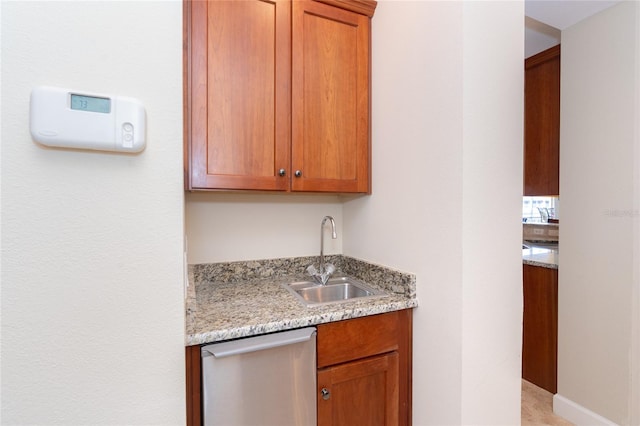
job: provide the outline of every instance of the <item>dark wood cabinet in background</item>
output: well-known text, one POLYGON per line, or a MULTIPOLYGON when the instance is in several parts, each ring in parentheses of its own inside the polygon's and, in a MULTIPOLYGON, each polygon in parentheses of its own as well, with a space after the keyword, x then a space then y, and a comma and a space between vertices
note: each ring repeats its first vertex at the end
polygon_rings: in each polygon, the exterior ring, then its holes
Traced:
POLYGON ((209 190, 213 189, 361 193, 370 193, 370 20, 377 2, 370 0, 284 0, 217 0, 213 1, 185 1, 185 178, 188 190, 209 190))
POLYGON ((559 196, 559 154, 560 132, 560 45, 557 45, 525 60, 525 126, 524 143, 524 196, 559 196))
POLYGON ((557 352, 558 330, 558 270, 524 264, 523 269, 523 296, 524 300, 523 327, 522 378, 554 394, 557 390, 557 352))

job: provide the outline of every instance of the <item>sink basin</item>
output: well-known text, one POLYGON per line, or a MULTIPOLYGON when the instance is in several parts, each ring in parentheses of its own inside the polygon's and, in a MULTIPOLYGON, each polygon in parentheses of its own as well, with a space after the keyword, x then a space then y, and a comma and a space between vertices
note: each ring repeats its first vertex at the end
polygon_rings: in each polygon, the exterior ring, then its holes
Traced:
POLYGON ((387 296, 384 292, 373 288, 360 281, 347 277, 336 277, 328 280, 328 282, 323 286, 314 281, 302 281, 284 284, 284 287, 288 289, 298 300, 306 306, 316 306, 352 301, 382 297, 387 296))

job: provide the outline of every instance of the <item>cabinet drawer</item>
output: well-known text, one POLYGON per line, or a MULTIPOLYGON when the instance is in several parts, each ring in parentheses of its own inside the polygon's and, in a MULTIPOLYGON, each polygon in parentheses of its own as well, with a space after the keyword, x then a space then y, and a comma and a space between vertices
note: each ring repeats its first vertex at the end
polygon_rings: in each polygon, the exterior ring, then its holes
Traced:
POLYGON ((399 336, 403 335, 400 329, 405 314, 403 310, 389 313, 318 325, 317 327, 318 337, 317 342, 318 368, 328 366, 397 350, 399 346, 399 336))

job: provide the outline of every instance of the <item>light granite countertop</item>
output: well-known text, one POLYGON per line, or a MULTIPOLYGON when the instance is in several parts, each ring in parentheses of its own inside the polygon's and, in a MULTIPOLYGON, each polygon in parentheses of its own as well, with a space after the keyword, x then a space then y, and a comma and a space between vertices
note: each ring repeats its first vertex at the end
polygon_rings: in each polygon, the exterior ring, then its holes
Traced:
POLYGON ((523 264, 548 268, 553 269, 558 269, 559 251, 557 248, 553 249, 542 247, 531 246, 530 248, 522 250, 523 264))
POLYGON ((337 271, 334 275, 345 275, 353 277, 385 292, 384 297, 312 307, 306 307, 281 284, 310 277, 298 273, 318 259, 314 257, 224 263, 189 266, 189 283, 186 300, 186 332, 185 345, 189 346, 263 334, 387 312, 418 307, 415 292, 415 276, 344 256, 327 256, 328 261, 336 265, 337 271))

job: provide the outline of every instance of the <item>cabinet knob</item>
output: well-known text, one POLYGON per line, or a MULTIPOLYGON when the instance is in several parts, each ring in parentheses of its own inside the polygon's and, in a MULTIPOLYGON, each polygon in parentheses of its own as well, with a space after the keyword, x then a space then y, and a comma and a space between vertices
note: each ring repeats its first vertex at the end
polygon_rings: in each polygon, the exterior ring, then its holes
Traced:
POLYGON ((302 176, 302 171, 300 170, 296 170, 294 174, 295 174, 295 177, 299 177, 298 178, 302 176))
POLYGON ((286 175, 286 170, 284 168, 280 168, 278 172, 279 176, 283 177, 284 176, 286 175))
POLYGON ((330 398, 330 391, 326 388, 322 388, 321 391, 321 395, 324 401, 331 399, 330 398))

